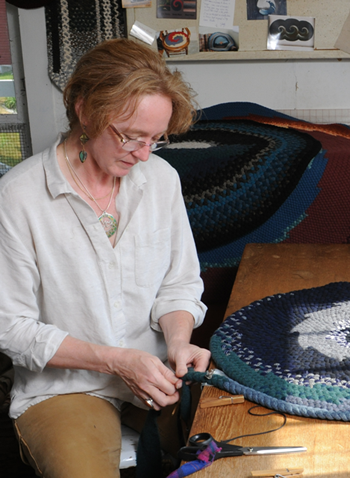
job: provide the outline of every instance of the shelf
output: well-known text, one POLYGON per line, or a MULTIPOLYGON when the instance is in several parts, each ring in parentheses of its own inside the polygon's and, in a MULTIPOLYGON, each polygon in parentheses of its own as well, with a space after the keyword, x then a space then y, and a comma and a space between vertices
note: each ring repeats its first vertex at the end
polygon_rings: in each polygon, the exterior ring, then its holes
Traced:
MULTIPOLYGON (((313 60, 325 59, 346 60, 350 59, 350 55, 334 47, 350 10, 350 0, 287 0, 287 14, 291 16, 300 16, 315 17, 315 51, 266 50, 267 39, 268 21, 264 19, 260 20, 247 20, 247 11, 246 0, 236 0, 235 4, 234 25, 239 27, 239 51, 231 52, 203 52, 186 55, 173 55, 166 59, 171 62, 212 61, 230 61, 243 60, 252 61, 267 60, 271 61, 278 60, 313 60)), ((156 18, 156 10, 157 0, 152 0, 152 7, 142 8, 127 8, 127 29, 129 33, 134 22, 137 21, 157 31, 166 30, 170 31, 187 27, 191 30, 191 41, 195 41, 198 35, 199 21, 198 22, 201 0, 197 0, 197 20, 186 20, 162 19, 156 18)))

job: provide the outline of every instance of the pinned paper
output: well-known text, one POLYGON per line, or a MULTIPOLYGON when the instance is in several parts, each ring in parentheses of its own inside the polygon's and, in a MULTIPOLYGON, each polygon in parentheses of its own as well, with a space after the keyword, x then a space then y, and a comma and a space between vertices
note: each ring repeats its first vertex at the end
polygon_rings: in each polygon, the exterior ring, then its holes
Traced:
POLYGON ((124 8, 128 8, 147 7, 151 7, 151 0, 122 0, 122 7, 124 8))
POLYGON ((343 26, 340 34, 335 44, 335 47, 347 53, 350 53, 350 13, 343 26))
POLYGON ((216 28, 230 28, 233 26, 233 22, 235 5, 235 0, 202 0, 201 4, 199 25, 204 26, 216 28))
POLYGON ((155 39, 157 32, 151 28, 137 21, 135 21, 130 31, 130 35, 131 35, 148 44, 151 45, 155 39))

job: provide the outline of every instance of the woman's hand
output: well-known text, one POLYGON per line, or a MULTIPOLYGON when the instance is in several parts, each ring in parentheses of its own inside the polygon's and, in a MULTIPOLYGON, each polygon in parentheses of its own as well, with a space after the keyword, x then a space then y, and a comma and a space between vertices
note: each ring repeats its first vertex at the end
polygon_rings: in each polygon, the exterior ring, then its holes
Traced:
POLYGON ((177 390, 179 387, 179 381, 172 371, 162 363, 160 359, 146 352, 135 349, 116 349, 116 361, 113 360, 113 353, 111 353, 111 359, 108 363, 109 369, 109 373, 115 374, 122 378, 122 379, 135 395, 143 401, 152 398, 154 401, 153 407, 158 410, 163 407, 176 403, 179 399, 179 394, 177 390))
MULTIPOLYGON (((176 311, 165 315, 158 321, 163 331, 168 348, 168 357, 171 367, 175 370, 175 374, 179 379, 186 374, 189 367, 193 367, 197 371, 203 372, 207 369, 211 355, 209 350, 201 348, 190 343, 191 336, 194 322, 192 315, 185 311, 176 311)), ((182 383, 180 380, 177 387, 181 387, 182 383)))
POLYGON ((103 373, 119 375, 137 397, 144 401, 150 398, 154 400, 154 408, 158 410, 162 407, 176 403, 180 399, 177 390, 180 382, 172 370, 165 366, 160 359, 146 352, 135 349, 120 348, 94 344, 67 336, 63 341, 56 353, 47 364, 48 367, 91 370, 103 373))
POLYGON ((144 401, 150 398, 154 400, 154 408, 158 410, 163 407, 176 403, 179 399, 178 391, 182 385, 181 377, 187 373, 188 367, 192 367, 197 371, 206 371, 210 358, 210 351, 190 344, 190 340, 194 323, 192 315, 184 311, 177 311, 165 315, 158 321, 163 331, 168 348, 168 358, 175 373, 163 364, 159 358, 141 350, 120 348, 94 344, 86 342, 67 336, 63 341, 56 353, 48 363, 49 367, 91 370, 120 376, 126 384, 137 397, 144 401))
POLYGON ((168 358, 171 366, 175 372, 176 377, 181 378, 187 373, 189 367, 193 367, 195 371, 205 372, 208 367, 211 354, 209 350, 184 342, 179 342, 173 341, 168 348, 168 358))

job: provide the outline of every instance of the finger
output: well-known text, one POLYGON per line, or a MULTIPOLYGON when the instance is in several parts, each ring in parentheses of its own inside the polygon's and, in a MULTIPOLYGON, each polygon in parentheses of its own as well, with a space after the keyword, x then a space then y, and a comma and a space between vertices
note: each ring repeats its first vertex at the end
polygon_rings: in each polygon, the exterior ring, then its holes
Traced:
POLYGON ((180 378, 182 378, 188 372, 188 368, 187 364, 178 363, 176 367, 176 376, 180 378))
POLYGON ((172 405, 178 402, 180 398, 179 393, 177 392, 170 396, 163 393, 158 389, 154 388, 149 395, 150 396, 143 399, 147 406, 154 409, 158 410, 167 406, 172 405), (152 407, 149 406, 152 405, 152 407))
POLYGON ((184 353, 179 353, 175 358, 174 363, 175 361, 175 376, 177 379, 183 377, 187 372, 190 365, 191 367, 192 360, 192 356, 189 357, 188 354, 184 353))
POLYGON ((176 376, 181 378, 188 372, 188 368, 193 367, 195 371, 202 372, 206 371, 209 364, 210 359, 211 355, 210 351, 205 349, 198 349, 197 353, 194 355, 186 362, 180 359, 176 364, 176 376))
POLYGON ((182 378, 183 376, 187 374, 189 368, 193 366, 195 359, 192 355, 186 359, 187 358, 182 355, 176 362, 176 375, 178 378, 182 378))
POLYGON ((144 399, 145 404, 151 409, 158 410, 162 409, 161 408, 157 402, 152 398, 149 397, 144 399))
POLYGON ((176 385, 178 384, 178 379, 172 370, 168 369, 163 363, 159 373, 155 373, 154 376, 155 379, 153 383, 154 386, 166 395, 170 396, 174 394, 177 389, 176 385))
POLYGON ((179 399, 177 388, 179 380, 174 374, 174 372, 169 369, 161 362, 153 371, 152 376, 143 377, 142 383, 140 380, 137 385, 138 391, 137 395, 144 400, 151 398, 161 407, 164 407, 171 404, 176 403, 179 399))
POLYGON ((162 372, 164 376, 169 382, 175 386, 176 382, 177 384, 178 379, 172 370, 167 367, 164 365, 163 364, 164 368, 163 367, 162 372))
POLYGON ((194 370, 200 372, 205 372, 207 369, 210 361, 211 355, 210 351, 205 349, 201 349, 204 351, 199 355, 200 356, 195 358, 197 359, 193 362, 194 370))

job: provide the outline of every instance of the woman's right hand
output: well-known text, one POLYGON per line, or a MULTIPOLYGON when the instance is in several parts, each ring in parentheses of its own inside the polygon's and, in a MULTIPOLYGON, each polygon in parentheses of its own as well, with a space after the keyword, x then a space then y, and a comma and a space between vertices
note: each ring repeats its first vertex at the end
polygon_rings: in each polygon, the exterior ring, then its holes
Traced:
POLYGON ((179 399, 178 389, 182 387, 182 381, 177 378, 172 370, 165 366, 159 358, 146 352, 135 349, 115 349, 110 354, 110 360, 107 361, 108 373, 118 375, 138 398, 144 401, 150 398, 154 400, 154 408, 158 410, 168 405, 176 403, 179 399))
POLYGON ((146 352, 135 349, 121 348, 99 345, 87 342, 67 336, 63 341, 55 354, 47 364, 48 367, 90 370, 119 376, 140 400, 144 401, 150 398, 154 400, 154 406, 156 410, 175 403, 179 400, 179 394, 177 390, 182 387, 182 381, 175 376, 174 372, 165 366, 160 359, 146 352))

